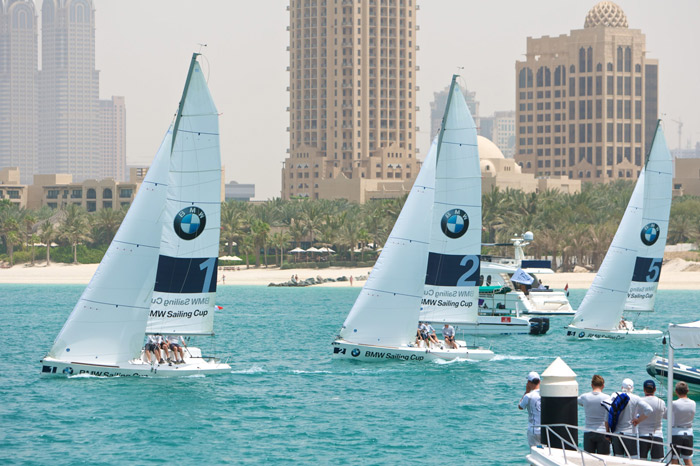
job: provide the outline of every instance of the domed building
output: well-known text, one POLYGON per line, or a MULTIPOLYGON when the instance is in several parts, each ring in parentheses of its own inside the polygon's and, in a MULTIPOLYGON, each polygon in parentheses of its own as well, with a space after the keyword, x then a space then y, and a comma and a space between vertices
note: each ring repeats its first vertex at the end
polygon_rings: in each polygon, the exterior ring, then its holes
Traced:
POLYGON ((554 37, 527 38, 526 60, 516 62, 516 141, 515 158, 523 172, 542 177, 567 175, 571 179, 594 182, 607 182, 619 179, 636 179, 641 169, 655 130, 658 114, 658 61, 647 56, 645 36, 639 29, 630 29, 627 17, 620 6, 610 1, 600 1, 586 13, 582 28, 554 37))
POLYGON ((519 189, 527 193, 556 189, 564 193, 575 193, 581 191, 581 180, 570 180, 568 176, 553 176, 536 178, 532 173, 522 173, 521 168, 514 159, 506 158, 498 147, 490 140, 481 135, 477 136, 482 180, 482 193, 487 193, 496 188, 502 190, 509 189, 519 189))

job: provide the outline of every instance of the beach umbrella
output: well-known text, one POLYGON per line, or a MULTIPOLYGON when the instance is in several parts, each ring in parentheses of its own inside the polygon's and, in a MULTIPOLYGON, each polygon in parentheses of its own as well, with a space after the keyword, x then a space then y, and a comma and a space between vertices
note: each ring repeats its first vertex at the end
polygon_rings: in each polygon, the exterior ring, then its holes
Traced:
POLYGON ((315 253, 320 252, 320 250, 312 246, 311 248, 310 246, 310 248, 305 251, 307 252, 311 252, 315 253))
POLYGON ((291 253, 301 253, 305 252, 305 250, 301 248, 297 247, 288 252, 291 253))
POLYGON ((227 256, 223 256, 219 257, 219 260, 228 261, 238 261, 243 260, 239 257, 234 255, 235 256, 225 255, 227 256))
POLYGON ((242 258, 239 257, 234 255, 231 260, 236 261, 242 261, 242 258))

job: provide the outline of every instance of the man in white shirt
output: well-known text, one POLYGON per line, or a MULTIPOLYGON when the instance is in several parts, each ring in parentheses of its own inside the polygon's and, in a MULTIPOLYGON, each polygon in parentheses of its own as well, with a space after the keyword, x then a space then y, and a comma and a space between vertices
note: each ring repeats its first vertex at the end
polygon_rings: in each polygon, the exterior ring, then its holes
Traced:
POLYGON ((431 348, 433 344, 438 345, 439 345, 439 341, 436 335, 435 330, 429 323, 426 323, 426 331, 428 335, 428 342, 431 348))
MULTIPOLYGON (((634 384, 631 379, 627 378, 622 381, 621 391, 629 396, 629 401, 627 405, 620 413, 614 433, 626 436, 622 440, 618 437, 613 437, 612 441, 613 449, 615 456, 622 456, 624 457, 628 455, 632 458, 638 458, 636 434, 636 426, 652 414, 652 408, 640 397, 633 393, 634 384)), ((616 392, 609 399, 611 404, 619 394, 616 392)))
POLYGON ((540 378, 537 372, 531 371, 527 377, 526 390, 518 405, 521 410, 526 409, 528 413, 528 427, 527 434, 529 446, 541 445, 541 431, 540 427, 541 421, 541 408, 540 385, 540 378))
POLYGON ((182 336, 174 335, 167 336, 169 348, 173 354, 173 363, 178 364, 184 364, 184 352, 180 344, 180 343, 184 344, 184 340, 182 336), (177 358, 179 354, 179 359, 177 358))
POLYGON ((646 460, 650 451, 652 461, 659 461, 665 457, 664 453, 662 423, 663 418, 666 416, 666 405, 663 400, 655 396, 656 386, 652 379, 644 381, 643 388, 645 396, 643 400, 650 405, 653 411, 649 417, 638 424, 637 429, 640 438, 648 439, 659 443, 653 443, 640 441, 640 458, 646 460))
POLYGON ((144 348, 144 352, 148 363, 150 364, 152 363, 151 356, 152 352, 156 360, 153 362, 158 362, 161 358, 160 354, 160 350, 157 337, 151 334, 152 335, 147 335, 147 340, 144 348))
POLYGON ((610 396, 603 393, 604 385, 604 380, 602 376, 598 375, 593 375, 591 382, 592 391, 584 394, 578 397, 578 404, 584 408, 585 416, 585 427, 587 430, 584 434, 584 450, 590 453, 610 455, 610 442, 606 434, 606 429, 605 424, 608 412, 602 403, 609 403, 610 396))
MULTIPOLYGON (((672 439, 672 444, 685 465, 693 465, 692 459, 693 453, 693 431, 692 424, 696 410, 696 403, 687 397, 689 389, 686 382, 678 382, 675 387, 675 391, 679 398, 673 402, 672 406, 673 412, 672 439)), ((672 464, 679 464, 677 456, 673 455, 672 464)))
POLYGON ((446 344, 449 348, 458 349, 459 347, 456 342, 454 337, 455 333, 454 328, 450 325, 446 323, 444 326, 442 333, 443 333, 444 340, 446 344))

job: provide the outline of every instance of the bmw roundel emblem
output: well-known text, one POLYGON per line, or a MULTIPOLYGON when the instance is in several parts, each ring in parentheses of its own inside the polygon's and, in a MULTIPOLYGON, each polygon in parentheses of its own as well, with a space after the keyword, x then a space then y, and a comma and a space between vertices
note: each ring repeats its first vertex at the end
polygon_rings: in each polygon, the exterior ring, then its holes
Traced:
POLYGON ((641 240, 645 245, 650 246, 654 244, 658 240, 660 233, 660 227, 655 223, 650 223, 643 227, 641 234, 641 240))
POLYGON ((583 338, 585 336, 585 332, 581 331, 583 332, 580 332, 578 336, 580 337, 578 338, 583 338))
POLYGON ((465 234, 469 226, 469 218, 466 212, 460 209, 451 209, 444 214, 441 220, 441 228, 444 234, 450 238, 459 238, 465 234))
POLYGON ((357 348, 356 348, 352 350, 351 355, 354 357, 356 357, 360 355, 360 350, 357 348))
POLYGON ((74 371, 73 370, 71 367, 66 367, 65 369, 64 367, 63 373, 64 373, 68 375, 72 375, 74 371))
POLYGON ((203 210, 198 207, 192 206, 181 210, 176 215, 174 221, 174 229, 176 234, 181 238, 185 240, 191 240, 199 236, 204 230, 206 223, 206 216, 203 210))

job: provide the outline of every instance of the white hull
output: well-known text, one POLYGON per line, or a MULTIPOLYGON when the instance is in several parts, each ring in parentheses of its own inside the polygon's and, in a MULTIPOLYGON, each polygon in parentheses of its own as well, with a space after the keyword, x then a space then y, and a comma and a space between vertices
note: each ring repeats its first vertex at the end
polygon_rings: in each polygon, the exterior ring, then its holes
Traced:
POLYGON ((231 368, 227 363, 223 363, 214 358, 203 358, 197 348, 189 348, 192 355, 186 353, 183 364, 168 364, 148 363, 143 356, 139 359, 134 359, 118 365, 99 365, 58 360, 47 356, 42 359, 42 376, 64 376, 89 375, 101 377, 180 377, 196 375, 209 375, 231 373, 231 368))
POLYGON ((333 357, 337 359, 345 359, 369 361, 398 360, 402 361, 419 362, 431 361, 439 359, 444 360, 466 359, 473 360, 490 360, 495 356, 491 350, 462 346, 458 349, 448 349, 443 343, 441 347, 428 348, 406 346, 398 347, 392 347, 356 344, 339 339, 332 343, 333 351, 333 357))
POLYGON ((565 292, 561 291, 539 291, 530 290, 529 295, 529 300, 533 305, 523 310, 524 314, 553 316, 564 315, 574 315, 575 311, 572 307, 565 292))
MULTIPOLYGON (((674 363, 674 372, 673 376, 674 380, 678 382, 683 381, 687 383, 691 394, 700 395, 700 368, 698 368, 678 363, 674 363)), ((668 359, 655 355, 646 367, 648 374, 666 384, 668 379, 668 359)))
POLYGON ((469 335, 492 335, 515 334, 530 334, 530 324, 528 318, 508 316, 485 316, 479 315, 476 323, 464 323, 456 324, 456 331, 469 335))
POLYGON ((643 329, 619 330, 621 329, 606 330, 581 328, 571 325, 566 328, 566 336, 571 339, 579 340, 586 339, 611 339, 615 340, 630 339, 643 339, 661 337, 663 333, 659 330, 643 329))

